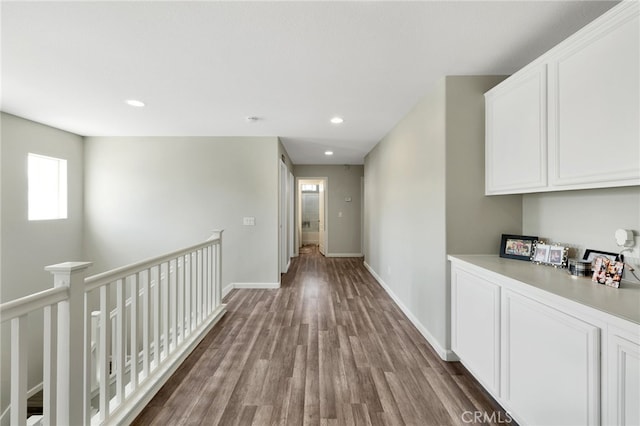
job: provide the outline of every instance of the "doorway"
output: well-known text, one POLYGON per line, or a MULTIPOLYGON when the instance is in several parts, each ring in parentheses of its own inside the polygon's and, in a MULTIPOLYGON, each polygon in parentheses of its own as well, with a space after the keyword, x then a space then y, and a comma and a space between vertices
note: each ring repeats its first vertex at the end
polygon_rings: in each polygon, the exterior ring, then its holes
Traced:
POLYGON ((297 224, 298 248, 308 245, 317 246, 321 254, 326 255, 326 249, 328 244, 327 233, 326 213, 327 205, 327 178, 299 178, 297 188, 298 209, 297 224))

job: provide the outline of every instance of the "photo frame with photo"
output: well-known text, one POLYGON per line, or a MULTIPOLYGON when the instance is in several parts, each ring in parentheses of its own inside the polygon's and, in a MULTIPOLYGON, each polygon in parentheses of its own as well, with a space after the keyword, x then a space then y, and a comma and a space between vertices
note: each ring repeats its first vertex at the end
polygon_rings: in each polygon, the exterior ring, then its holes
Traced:
POLYGON ((500 251, 499 253, 500 257, 512 259, 528 261, 530 260, 534 250, 535 244, 538 238, 537 236, 526 236, 520 235, 502 234, 501 240, 500 251))
POLYGON ((569 249, 568 247, 554 244, 546 244, 541 241, 536 244, 531 260, 532 262, 562 268, 567 267, 568 259, 568 253, 569 249))
POLYGON ((618 259, 620 255, 618 253, 608 252, 598 250, 590 249, 586 249, 582 259, 585 261, 590 261, 594 264, 596 257, 603 257, 607 258, 612 261, 619 260, 623 261, 625 259, 623 258, 618 259))
POLYGON ((624 261, 612 260, 604 256, 599 256, 595 258, 594 263, 592 281, 612 287, 619 288, 624 269, 624 261))

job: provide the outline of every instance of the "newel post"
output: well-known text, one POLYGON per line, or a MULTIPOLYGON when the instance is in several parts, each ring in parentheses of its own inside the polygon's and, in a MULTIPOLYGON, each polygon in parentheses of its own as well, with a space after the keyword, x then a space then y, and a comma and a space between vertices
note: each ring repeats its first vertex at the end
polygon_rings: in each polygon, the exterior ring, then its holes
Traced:
POLYGON ((89 262, 67 262, 49 266, 44 269, 54 274, 54 287, 69 287, 69 299, 58 304, 57 355, 57 425, 81 425, 88 424, 90 412, 89 402, 90 378, 87 372, 89 352, 87 347, 90 343, 87 337, 89 331, 88 318, 85 314, 85 291, 84 280, 87 268, 93 264, 89 262))
POLYGON ((213 230, 213 234, 208 240, 220 239, 216 250, 215 267, 216 271, 215 278, 215 304, 214 309, 217 309, 222 303, 222 235, 225 230, 213 230))

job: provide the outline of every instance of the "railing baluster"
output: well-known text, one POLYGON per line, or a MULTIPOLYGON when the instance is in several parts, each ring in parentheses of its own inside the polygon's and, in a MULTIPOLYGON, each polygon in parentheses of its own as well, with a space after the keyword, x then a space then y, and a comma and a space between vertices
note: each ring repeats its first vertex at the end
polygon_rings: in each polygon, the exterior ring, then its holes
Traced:
POLYGON ((153 350, 155 365, 153 369, 157 369, 160 364, 161 355, 160 346, 160 326, 161 322, 160 313, 160 284, 161 274, 160 265, 153 268, 155 272, 155 280, 152 284, 153 288, 153 336, 154 341, 153 344, 154 348, 153 350))
POLYGON ((137 389, 138 381, 138 307, 139 293, 138 286, 140 273, 136 273, 130 277, 130 292, 131 296, 130 311, 130 351, 131 355, 130 360, 130 374, 131 392, 133 393, 137 389))
POLYGON ((91 314, 91 339, 90 343, 91 351, 91 391, 95 390, 99 388, 100 362, 99 358, 100 350, 100 311, 93 311, 91 314), (93 348, 92 344, 95 344, 95 351, 93 348))
MULTIPOLYGON (((166 359, 169 354, 170 344, 169 335, 170 337, 169 322, 169 299, 170 273, 170 262, 165 262, 165 271, 164 278, 162 281, 163 284, 161 288, 162 290, 162 301, 161 305, 162 309, 162 318, 163 340, 163 348, 162 353, 166 359)), ((160 267, 162 270, 162 265, 160 267)))
POLYGON ((124 402, 125 385, 125 381, 126 341, 126 327, 125 290, 126 277, 116 282, 116 309, 117 313, 116 320, 116 328, 114 333, 116 337, 116 346, 114 351, 116 356, 115 368, 116 386, 115 390, 117 403, 120 404, 124 402))
MULTIPOLYGON (((169 266, 171 271, 169 283, 170 316, 171 342, 173 347, 172 352, 177 346, 177 292, 178 262, 177 257, 175 260, 169 262, 169 266), (173 268, 170 267, 173 263, 173 268)), ((169 347, 171 350, 171 345, 169 347)))
POLYGON ((12 425, 19 425, 26 424, 27 402, 27 355, 28 345, 27 324, 28 318, 26 314, 11 320, 11 401, 11 410, 10 419, 12 425))
POLYGON ((176 283, 177 287, 177 315, 178 321, 179 333, 177 333, 177 344, 181 344, 184 339, 184 272, 184 257, 182 256, 176 260, 177 270, 178 274, 177 275, 176 283))
POLYGON ((203 318, 207 317, 210 311, 210 305, 211 307, 210 299, 209 276, 209 252, 208 247, 204 247, 202 251, 204 276, 203 281, 205 297, 205 305, 203 318))
POLYGON ((191 267, 190 266, 191 274, 190 278, 192 289, 192 304, 190 316, 191 318, 191 323, 190 330, 192 331, 196 328, 197 322, 197 309, 198 305, 197 298, 197 257, 193 251, 190 255, 191 267))
POLYGON ((196 250, 197 264, 197 283, 198 293, 197 316, 197 326, 202 322, 203 300, 202 274, 202 250, 196 250))
POLYGON ((44 311, 43 371, 43 425, 52 425, 56 423, 56 402, 57 352, 57 304, 45 306, 44 311))
POLYGON ((150 293, 150 289, 151 273, 150 269, 147 269, 144 274, 143 287, 142 312, 142 321, 143 343, 142 354, 143 366, 142 370, 144 376, 144 380, 148 379, 150 372, 150 293))
POLYGON ((92 360, 91 353, 92 313, 90 309, 89 294, 85 291, 84 280, 83 276, 80 282, 83 286, 79 290, 82 296, 82 303, 83 305, 82 314, 84 333, 82 345, 84 350, 83 357, 83 399, 82 404, 83 408, 82 417, 85 425, 90 425, 92 413, 91 403, 92 383, 92 360))
POLYGON ((117 358, 116 354, 117 344, 117 330, 118 330, 116 322, 116 317, 110 314, 111 328, 111 340, 110 349, 108 353, 108 356, 110 360, 110 369, 109 378, 115 374, 116 368, 117 358))
POLYGON ((184 262, 184 272, 183 272, 185 279, 184 283, 185 291, 185 328, 184 326, 185 333, 185 337, 190 335, 191 327, 192 298, 191 281, 191 269, 190 254, 186 254, 188 255, 183 256, 184 262))
POLYGON ((207 253, 210 255, 207 262, 209 265, 209 314, 215 310, 217 306, 215 302, 215 289, 213 285, 214 280, 213 275, 214 271, 213 270, 213 248, 214 246, 212 242, 211 245, 207 249, 207 253))
POLYGON ((98 354, 100 375, 99 382, 99 419, 102 421, 106 420, 109 414, 109 400, 110 402, 109 387, 110 368, 109 357, 110 352, 109 348, 111 333, 110 302, 109 285, 100 286, 100 333, 99 356, 98 354))

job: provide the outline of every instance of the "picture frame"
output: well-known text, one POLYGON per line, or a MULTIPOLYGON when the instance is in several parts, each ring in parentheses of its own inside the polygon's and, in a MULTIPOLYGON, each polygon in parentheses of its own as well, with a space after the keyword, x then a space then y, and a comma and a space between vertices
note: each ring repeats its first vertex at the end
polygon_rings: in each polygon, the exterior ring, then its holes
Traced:
POLYGON ((517 260, 530 261, 532 255, 534 251, 535 243, 539 238, 536 236, 530 236, 506 234, 502 234, 499 256, 503 258, 513 259, 517 260))
POLYGON ((547 265, 559 268, 563 268, 567 267, 568 261, 568 254, 569 248, 565 246, 554 244, 546 244, 543 242, 538 242, 535 246, 531 261, 535 263, 547 265))
POLYGON ((550 246, 542 242, 538 242, 534 247, 534 251, 531 257, 531 261, 540 264, 547 263, 549 254, 549 250, 550 246))
MULTIPOLYGON (((591 261, 592 265, 597 257, 604 257, 612 261, 617 260, 620 255, 617 253, 601 251, 600 250, 586 249, 582 259, 585 261, 591 261)), ((624 260, 622 257, 620 260, 624 260)))
POLYGON ((604 256, 596 256, 594 263, 592 281, 614 288, 619 288, 622 279, 624 268, 624 261, 612 260, 604 256))

